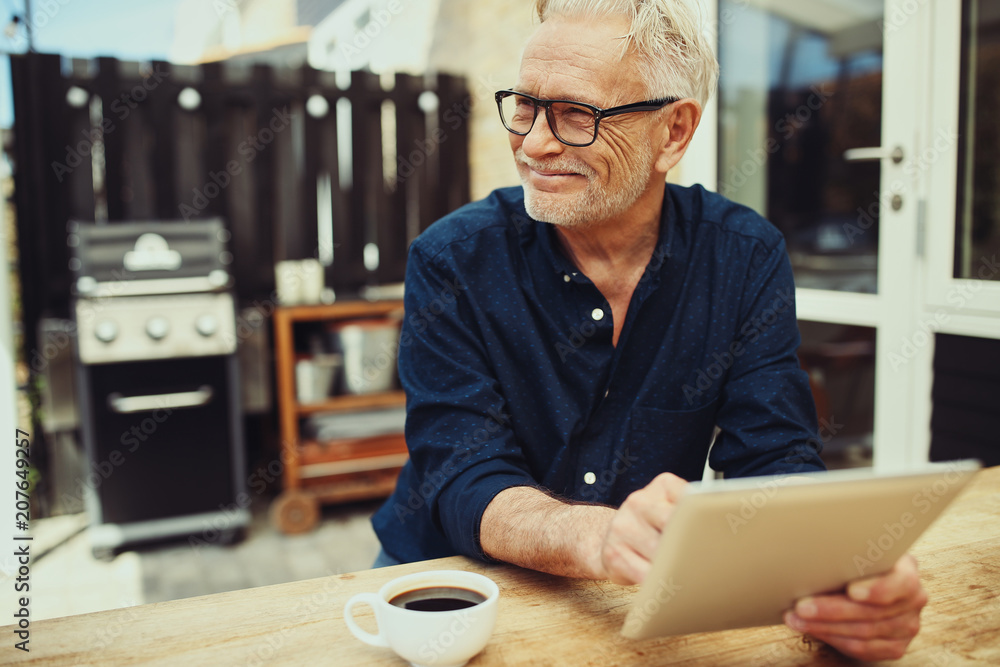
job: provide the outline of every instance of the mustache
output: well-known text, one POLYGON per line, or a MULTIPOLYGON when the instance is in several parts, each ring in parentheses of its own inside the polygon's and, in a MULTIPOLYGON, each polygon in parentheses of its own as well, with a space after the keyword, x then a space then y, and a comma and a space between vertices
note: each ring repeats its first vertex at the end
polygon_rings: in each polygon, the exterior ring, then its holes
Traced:
POLYGON ((535 170, 550 172, 557 172, 578 173, 590 178, 596 175, 596 171, 586 163, 570 158, 563 157, 546 160, 537 160, 524 155, 523 148, 520 147, 515 150, 515 159, 519 162, 535 170))

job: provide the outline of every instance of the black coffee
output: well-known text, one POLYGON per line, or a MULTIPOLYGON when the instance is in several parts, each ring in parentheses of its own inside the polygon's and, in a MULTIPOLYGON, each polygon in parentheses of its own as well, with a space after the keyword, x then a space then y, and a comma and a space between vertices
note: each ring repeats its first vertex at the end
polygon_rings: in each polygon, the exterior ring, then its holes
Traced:
POLYGON ((390 599, 390 604, 410 610, 434 612, 451 611, 472 607, 485 601, 486 597, 479 592, 459 587, 429 587, 404 592, 390 599))

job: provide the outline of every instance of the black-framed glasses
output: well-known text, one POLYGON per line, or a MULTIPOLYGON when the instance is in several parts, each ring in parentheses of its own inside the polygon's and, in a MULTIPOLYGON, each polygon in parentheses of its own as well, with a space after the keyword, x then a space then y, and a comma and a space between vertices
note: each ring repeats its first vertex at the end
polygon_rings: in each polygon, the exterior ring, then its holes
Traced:
POLYGON ((526 136, 534 125, 539 107, 544 108, 546 117, 553 134, 560 142, 573 147, 583 147, 591 145, 596 139, 601 119, 621 114, 659 110, 669 104, 679 101, 678 97, 669 97, 656 100, 645 101, 604 109, 593 105, 569 100, 544 100, 510 90, 495 92, 495 97, 502 122, 507 130, 516 135, 526 136))

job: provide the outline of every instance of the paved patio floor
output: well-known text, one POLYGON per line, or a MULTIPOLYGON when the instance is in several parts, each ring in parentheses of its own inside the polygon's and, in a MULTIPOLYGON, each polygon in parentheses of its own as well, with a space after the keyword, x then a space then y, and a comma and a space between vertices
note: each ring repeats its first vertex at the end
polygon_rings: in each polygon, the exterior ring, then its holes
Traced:
POLYGON ((95 560, 86 533, 84 515, 69 515, 34 521, 32 526, 37 553, 51 549, 32 565, 32 620, 36 620, 287 582, 367 569, 376 557, 379 546, 369 520, 381 501, 324 507, 322 522, 313 532, 287 537, 272 527, 268 519, 266 502, 252 506, 253 522, 243 542, 230 546, 211 545, 192 547, 184 539, 122 552, 110 561, 95 560))

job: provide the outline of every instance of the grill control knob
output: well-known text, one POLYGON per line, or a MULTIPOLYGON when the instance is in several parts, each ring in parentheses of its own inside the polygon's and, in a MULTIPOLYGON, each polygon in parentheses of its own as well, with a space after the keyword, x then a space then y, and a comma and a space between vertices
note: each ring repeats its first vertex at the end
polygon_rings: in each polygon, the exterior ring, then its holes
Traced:
POLYGON ((213 314, 202 314, 195 319, 195 327, 199 334, 205 337, 210 337, 218 331, 218 320, 213 314))
POLYGON ((118 334, 118 326, 112 320, 102 320, 96 324, 94 331, 95 338, 104 343, 110 343, 116 339, 118 334))
POLYGON ((156 340, 161 340, 169 333, 169 323, 167 319, 160 316, 149 319, 146 325, 146 332, 151 339, 156 340))

